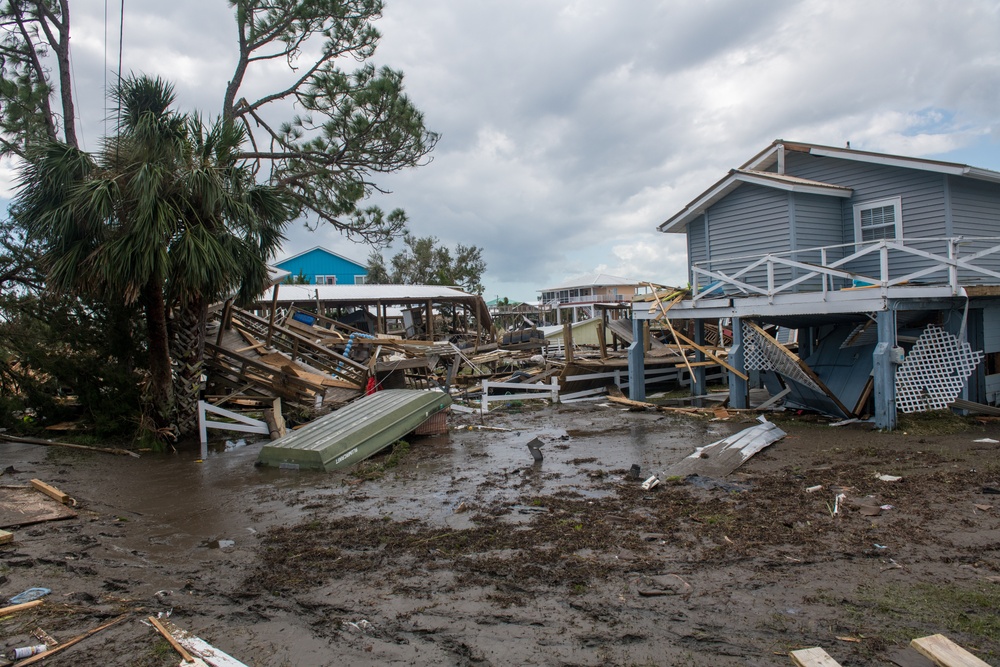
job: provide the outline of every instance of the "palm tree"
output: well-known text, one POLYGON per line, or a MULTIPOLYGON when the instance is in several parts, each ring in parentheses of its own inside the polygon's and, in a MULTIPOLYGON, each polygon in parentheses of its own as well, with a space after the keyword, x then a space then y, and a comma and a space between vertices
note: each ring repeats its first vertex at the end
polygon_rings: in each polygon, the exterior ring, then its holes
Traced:
POLYGON ((175 98, 172 86, 164 80, 141 75, 127 78, 113 92, 122 110, 116 136, 107 138, 95 156, 63 143, 51 141, 30 156, 21 173, 20 190, 13 209, 21 224, 44 245, 49 288, 142 306, 148 346, 149 396, 156 428, 190 433, 193 428, 206 313, 210 302, 236 292, 243 301, 260 293, 267 277, 266 263, 279 247, 292 210, 279 189, 257 183, 250 169, 235 159, 246 135, 230 121, 206 125, 198 115, 189 116, 170 110, 175 98), (172 313, 180 326, 169 327, 172 313))

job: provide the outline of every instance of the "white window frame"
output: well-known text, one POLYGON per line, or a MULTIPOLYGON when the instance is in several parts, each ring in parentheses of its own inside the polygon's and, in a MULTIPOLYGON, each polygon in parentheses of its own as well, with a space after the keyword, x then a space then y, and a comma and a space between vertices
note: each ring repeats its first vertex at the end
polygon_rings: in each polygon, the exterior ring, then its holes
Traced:
POLYGON ((320 285, 336 285, 337 283, 335 275, 315 275, 315 284, 320 285), (329 281, 332 280, 332 282, 329 281))
POLYGON ((855 235, 855 241, 859 244, 864 243, 861 224, 862 212, 868 210, 893 207, 894 222, 866 227, 866 229, 885 228, 893 226, 893 239, 903 239, 903 225, 901 203, 901 197, 897 196, 883 199, 860 202, 853 205, 853 211, 855 235))
POLYGON ((367 275, 354 275, 354 281, 355 285, 362 285, 367 284, 367 275))

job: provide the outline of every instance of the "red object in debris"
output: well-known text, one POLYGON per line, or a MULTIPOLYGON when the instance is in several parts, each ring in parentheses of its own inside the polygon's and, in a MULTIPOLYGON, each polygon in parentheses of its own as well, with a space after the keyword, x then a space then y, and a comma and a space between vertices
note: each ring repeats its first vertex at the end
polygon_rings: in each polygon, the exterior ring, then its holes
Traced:
POLYGON ((367 383, 365 393, 366 396, 372 395, 377 392, 377 388, 376 381, 374 377, 369 377, 367 383))

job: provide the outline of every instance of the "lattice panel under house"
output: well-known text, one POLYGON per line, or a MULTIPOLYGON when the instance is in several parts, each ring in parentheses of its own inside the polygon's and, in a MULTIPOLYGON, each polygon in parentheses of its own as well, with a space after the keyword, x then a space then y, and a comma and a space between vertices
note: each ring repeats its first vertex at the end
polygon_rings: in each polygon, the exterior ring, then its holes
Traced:
POLYGON ((798 361, 792 354, 773 338, 751 326, 747 322, 743 322, 744 360, 746 370, 769 370, 774 371, 785 377, 793 380, 820 393, 828 393, 825 389, 819 386, 800 366, 798 361))
POLYGON ((905 413, 919 412, 947 408, 959 395, 975 368, 982 360, 985 354, 981 351, 973 351, 968 343, 959 341, 955 336, 932 324, 927 326, 897 372, 895 380, 896 392, 896 402, 898 409, 905 413))

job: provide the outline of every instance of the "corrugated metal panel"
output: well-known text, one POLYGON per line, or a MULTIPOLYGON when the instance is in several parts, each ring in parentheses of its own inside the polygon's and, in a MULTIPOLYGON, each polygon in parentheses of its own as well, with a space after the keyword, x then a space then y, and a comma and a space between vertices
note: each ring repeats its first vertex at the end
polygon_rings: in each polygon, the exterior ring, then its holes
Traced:
POLYGON ((258 462, 270 466, 293 465, 301 468, 327 471, 350 466, 374 454, 409 433, 431 416, 451 405, 450 395, 437 391, 398 390, 381 391, 358 400, 343 408, 311 422, 302 428, 264 446, 259 454, 258 462))

